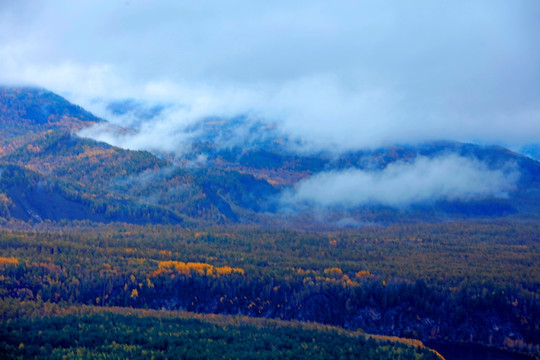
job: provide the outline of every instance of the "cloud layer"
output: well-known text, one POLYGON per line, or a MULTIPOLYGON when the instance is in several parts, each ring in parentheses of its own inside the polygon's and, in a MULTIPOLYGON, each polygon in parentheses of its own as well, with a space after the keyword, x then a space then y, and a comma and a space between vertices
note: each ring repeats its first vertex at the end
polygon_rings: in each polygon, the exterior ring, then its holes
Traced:
POLYGON ((334 171, 317 174, 301 182, 291 191, 282 197, 283 203, 293 205, 305 205, 319 207, 339 207, 352 208, 365 205, 383 205, 393 207, 402 207, 412 204, 429 203, 441 200, 468 200, 487 197, 506 197, 515 187, 520 174, 511 164, 497 169, 490 169, 483 162, 453 154, 432 158, 420 157, 411 163, 400 162, 391 164, 381 171, 366 171, 358 169, 350 169, 342 171, 334 171))
POLYGON ((109 113, 106 106, 109 101, 130 98, 152 105, 159 103, 174 104, 172 109, 142 126, 140 135, 112 140, 130 147, 169 150, 187 141, 182 133, 185 125, 209 116, 227 117, 245 115, 279 124, 285 133, 302 139, 315 148, 349 149, 439 139, 501 144, 518 148, 526 144, 539 142, 540 124, 540 24, 540 3, 526 0, 507 1, 499 0, 406 3, 396 0, 369 2, 286 1, 256 2, 234 0, 183 2, 168 0, 153 2, 135 0, 123 2, 54 0, 50 1, 24 0, 0 4, 0 82, 41 85, 62 94, 102 116, 124 125, 128 119, 109 113))

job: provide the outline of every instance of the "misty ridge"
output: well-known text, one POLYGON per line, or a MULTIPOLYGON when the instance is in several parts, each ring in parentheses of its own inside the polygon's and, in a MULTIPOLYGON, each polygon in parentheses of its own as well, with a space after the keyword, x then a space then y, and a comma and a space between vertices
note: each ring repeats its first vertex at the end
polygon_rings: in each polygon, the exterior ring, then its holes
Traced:
MULTIPOLYGON (((386 165, 374 164, 366 154, 362 161, 344 167, 315 169, 313 173, 304 177, 291 186, 283 187, 278 195, 273 195, 271 199, 285 212, 297 212, 306 207, 316 211, 335 208, 353 209, 365 206, 385 206, 400 209, 416 204, 428 204, 440 201, 467 201, 485 198, 508 198, 509 194, 517 188, 520 175, 519 166, 513 161, 500 161, 489 164, 472 155, 461 154, 450 149, 429 156, 420 155, 391 162, 386 165)), ((237 116, 232 118, 198 117, 180 106, 168 104, 146 106, 142 102, 128 101, 110 103, 106 108, 114 124, 131 125, 127 131, 120 131, 109 124, 98 123, 77 133, 81 136, 89 137, 128 149, 145 150, 173 159, 178 168, 202 168, 213 165, 207 160, 212 157, 207 151, 228 151, 235 148, 239 153, 261 148, 279 153, 307 156, 326 156, 336 163, 347 151, 320 145, 299 137, 291 138, 279 123, 269 123, 253 116, 237 116), (211 149, 201 148, 200 143, 211 143, 211 149)), ((175 166, 158 171, 140 174, 133 178, 123 179, 114 184, 129 192, 129 184, 148 186, 153 180, 169 176, 174 170, 175 166)), ((164 197, 175 197, 189 191, 189 186, 168 189, 166 194, 148 194, 147 200, 157 204, 164 197)), ((260 164, 261 168, 270 165, 260 164)))
MULTIPOLYGON (((117 154, 128 159, 134 156, 143 162, 138 165, 130 161, 124 165, 104 156, 101 164, 115 170, 99 178, 105 187, 100 191, 109 191, 119 198, 127 197, 139 206, 156 206, 193 217, 203 214, 222 216, 229 221, 254 221, 261 216, 276 217, 291 215, 323 217, 352 218, 361 223, 373 214, 379 213, 381 219, 397 219, 415 212, 420 217, 444 218, 447 214, 463 216, 499 216, 534 210, 534 191, 538 184, 538 163, 501 147, 476 145, 450 141, 430 141, 400 145, 368 147, 360 141, 355 148, 337 148, 291 133, 283 123, 258 116, 233 112, 230 117, 216 116, 217 112, 201 107, 201 112, 193 113, 189 106, 128 100, 103 103, 108 115, 98 118, 87 112, 88 122, 76 122, 70 133, 63 128, 71 112, 84 113, 83 109, 44 89, 20 88, 6 91, 5 105, 27 115, 38 113, 42 126, 56 128, 28 148, 23 147, 7 159, 33 159, 31 167, 41 169, 43 163, 58 162, 54 156, 85 152, 91 163, 67 165, 58 169, 60 175, 71 173, 73 166, 87 166, 96 172, 94 154, 117 154), (51 107, 50 101, 59 104, 51 107)), ((80 181, 79 175, 72 174, 73 180, 80 181)), ((98 182, 81 174, 86 181, 98 182)))

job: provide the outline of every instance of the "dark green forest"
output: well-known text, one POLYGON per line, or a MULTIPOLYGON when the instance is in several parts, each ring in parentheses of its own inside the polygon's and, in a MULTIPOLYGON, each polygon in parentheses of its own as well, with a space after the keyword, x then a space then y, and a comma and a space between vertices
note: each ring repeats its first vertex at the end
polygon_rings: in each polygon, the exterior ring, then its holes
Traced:
MULTIPOLYGON (((41 310, 26 303, 18 310, 25 311, 25 316, 14 317, 6 321, 0 330, 0 354, 3 359, 150 359, 276 359, 358 359, 440 359, 436 353, 413 341, 407 342, 381 337, 372 337, 356 332, 349 332, 326 326, 272 321, 259 321, 235 317, 200 317, 187 313, 126 310, 119 308, 94 309, 90 308, 65 308, 49 306, 48 310, 57 314, 42 316, 32 316, 31 311, 41 310)), ((14 309, 14 305, 3 303, 2 309, 14 309)))

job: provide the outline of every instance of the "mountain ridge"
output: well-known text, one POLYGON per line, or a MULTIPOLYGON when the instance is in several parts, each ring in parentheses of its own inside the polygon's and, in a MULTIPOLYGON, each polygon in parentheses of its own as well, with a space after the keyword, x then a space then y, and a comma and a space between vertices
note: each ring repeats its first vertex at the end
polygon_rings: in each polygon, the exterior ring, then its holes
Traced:
MULTIPOLYGON (((260 123, 251 124, 250 134, 267 130, 259 147, 254 140, 244 148, 238 145, 221 146, 219 138, 234 135, 245 122, 241 117, 231 121, 202 120, 189 152, 173 157, 141 151, 126 150, 101 142, 80 137, 75 134, 83 128, 108 123, 59 96, 43 89, 0 87, 0 143, 2 147, 0 158, 3 168, 14 166, 27 176, 40 178, 29 191, 36 198, 35 186, 39 183, 69 184, 75 201, 98 199, 101 205, 70 206, 81 220, 87 210, 87 219, 94 221, 123 221, 139 223, 181 222, 185 220, 189 223, 253 223, 270 226, 305 223, 319 225, 323 222, 337 226, 361 226, 365 223, 388 223, 414 221, 443 221, 450 219, 515 216, 526 213, 535 217, 540 213, 540 163, 499 146, 483 146, 447 141, 432 142, 419 145, 397 145, 380 149, 351 151, 338 155, 327 152, 305 154, 288 147, 273 127, 260 123), (466 199, 445 199, 399 207, 368 203, 350 207, 336 206, 326 209, 319 206, 283 203, 284 194, 297 191, 307 181, 320 174, 338 174, 352 169, 361 175, 378 176, 401 166, 413 166, 421 159, 436 160, 448 154, 476 161, 493 173, 511 165, 520 173, 514 188, 506 197, 488 196, 466 199)), ((0 190, 5 198, 5 214, 25 220, 70 218, 68 214, 53 216, 38 206, 33 206, 15 194, 25 188, 9 187, 3 183, 0 190)), ((67 199, 51 187, 58 204, 67 199)))

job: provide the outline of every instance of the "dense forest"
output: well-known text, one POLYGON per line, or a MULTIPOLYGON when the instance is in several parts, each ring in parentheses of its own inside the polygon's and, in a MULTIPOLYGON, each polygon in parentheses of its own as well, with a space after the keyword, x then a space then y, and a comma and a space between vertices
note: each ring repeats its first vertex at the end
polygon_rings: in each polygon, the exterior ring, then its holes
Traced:
POLYGON ((535 353, 539 353, 540 323, 539 223, 454 223, 431 225, 404 225, 380 228, 376 227, 336 232, 283 231, 225 227, 194 230, 174 226, 156 225, 143 226, 114 224, 97 227, 81 222, 64 227, 50 224, 48 232, 6 231, 0 232, 1 297, 25 302, 84 305, 149 309, 182 310, 199 313, 232 314, 275 319, 309 321, 338 326, 342 328, 430 341, 475 343, 535 353))
POLYGON ((329 359, 418 359, 433 360, 440 359, 440 355, 424 346, 418 341, 367 335, 361 332, 353 332, 322 325, 268 320, 257 320, 249 317, 213 316, 199 316, 193 313, 128 309, 124 308, 64 307, 52 304, 42 307, 34 303, 1 302, 1 315, 10 317, 0 329, 0 354, 3 359, 79 359, 83 358, 100 359, 217 359, 329 359))

